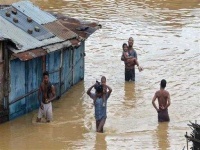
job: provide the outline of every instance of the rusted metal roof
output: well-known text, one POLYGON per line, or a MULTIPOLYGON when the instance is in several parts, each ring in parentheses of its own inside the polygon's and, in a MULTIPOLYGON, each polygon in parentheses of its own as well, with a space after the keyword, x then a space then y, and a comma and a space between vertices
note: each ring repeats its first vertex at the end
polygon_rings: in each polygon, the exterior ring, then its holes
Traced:
POLYGON ((22 61, 25 61, 35 58, 46 55, 47 53, 45 49, 41 48, 37 49, 36 49, 23 52, 19 53, 15 54, 17 53, 13 53, 12 55, 18 58, 22 61))
POLYGON ((79 45, 81 44, 80 40, 76 39, 74 39, 70 40, 70 41, 73 47, 81 46, 79 45))
POLYGON ((52 44, 64 41, 64 40, 57 37, 56 36, 52 38, 46 39, 42 41, 40 41, 33 37, 17 27, 13 24, 6 20, 2 17, 0 15, 0 30, 5 38, 10 39, 16 45, 17 49, 12 49, 13 52, 16 53, 22 52, 27 50, 34 49, 51 44, 52 44))
POLYGON ((35 22, 32 18, 28 17, 24 14, 19 11, 13 7, 7 7, 7 8, 0 10, 0 15, 5 19, 19 28, 25 32, 26 32, 32 36, 39 40, 42 40, 50 38, 56 36, 47 30, 41 25, 35 22))
POLYGON ((67 17, 61 14, 54 14, 57 18, 62 24, 63 25, 74 32, 80 36, 84 39, 86 39, 93 33, 98 29, 101 28, 101 25, 97 23, 93 22, 88 22, 80 20, 73 18, 67 17))
POLYGON ((0 9, 2 9, 10 6, 11 5, 0 5, 0 9))
MULTIPOLYGON (((18 58, 22 61, 25 61, 30 60, 34 58, 40 57, 46 55, 46 54, 54 51, 61 50, 63 48, 69 47, 73 45, 72 44, 70 41, 66 41, 64 42, 58 43, 51 45, 45 46, 37 49, 29 50, 24 52, 16 53, 12 53, 13 56, 18 58)), ((9 47, 9 48, 12 52, 12 48, 9 47)))
POLYGON ((47 53, 53 52, 54 51, 59 50, 63 48, 70 47, 71 46, 71 42, 69 41, 65 41, 65 42, 53 44, 54 45, 49 45, 42 48, 45 49, 46 49, 47 53))
POLYGON ((56 22, 47 23, 46 25, 43 25, 54 34, 60 38, 67 40, 72 39, 78 37, 78 35, 64 26, 58 21, 54 21, 56 22))
POLYGON ((34 6, 31 2, 27 1, 20 1, 22 2, 14 3, 11 7, 6 6, 5 8, 0 9, 0 41, 7 40, 14 44, 7 45, 9 49, 13 52, 13 56, 18 58, 23 61, 29 60, 38 57, 45 55, 48 53, 68 47, 73 46, 73 47, 80 46, 81 42, 89 37, 93 33, 102 26, 100 24, 87 22, 72 18, 67 17, 61 14, 55 15, 50 14, 41 10, 36 6, 34 6), (34 36, 36 29, 38 33, 38 28, 42 33, 34 36), (32 34, 26 31, 32 27, 32 34))
POLYGON ((21 2, 13 3, 12 6, 14 7, 18 10, 22 12, 27 16, 32 18, 35 21, 40 24, 44 24, 58 20, 55 18, 57 17, 55 17, 49 13, 41 10, 40 8, 36 6, 32 3, 29 1, 19 1, 21 2))

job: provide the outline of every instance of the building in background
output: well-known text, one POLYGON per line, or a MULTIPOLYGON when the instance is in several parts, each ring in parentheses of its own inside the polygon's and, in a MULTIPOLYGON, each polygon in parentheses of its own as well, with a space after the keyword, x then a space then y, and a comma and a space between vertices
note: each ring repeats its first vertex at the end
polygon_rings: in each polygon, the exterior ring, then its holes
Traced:
POLYGON ((39 107, 37 96, 38 88, 42 80, 42 73, 45 71, 49 71, 50 75, 50 80, 56 88, 56 93, 58 98, 68 90, 73 85, 84 79, 84 67, 85 45, 85 40, 94 32, 102 26, 96 23, 87 22, 67 17, 61 14, 53 14, 43 11, 39 8, 28 1, 21 1, 8 6, 0 6, 0 123, 10 120, 27 113, 39 107))

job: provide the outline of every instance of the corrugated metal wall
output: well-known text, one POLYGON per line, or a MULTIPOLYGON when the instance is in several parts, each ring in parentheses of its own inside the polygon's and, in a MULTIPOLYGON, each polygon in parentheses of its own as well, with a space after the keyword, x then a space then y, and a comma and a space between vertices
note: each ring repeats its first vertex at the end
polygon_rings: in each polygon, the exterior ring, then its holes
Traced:
POLYGON ((79 48, 78 46, 78 48, 74 50, 74 84, 78 83, 78 82, 84 78, 84 50, 85 46, 83 41, 80 46, 79 48))
POLYGON ((63 50, 62 68, 61 77, 61 92, 62 94, 68 90, 71 86, 73 83, 73 69, 72 71, 73 67, 73 50, 71 49, 67 49, 63 50))
POLYGON ((16 117, 26 113, 26 102, 25 97, 21 99, 18 101, 15 100, 20 97, 25 95, 26 91, 25 80, 25 62, 20 61, 19 59, 15 59, 10 62, 10 86, 9 101, 10 105, 9 108, 10 116, 9 114, 9 119, 13 119, 16 117))
POLYGON ((39 103, 38 102, 38 89, 42 81, 42 59, 41 57, 39 58, 33 59, 29 61, 25 62, 26 72, 25 71, 26 75, 26 93, 33 93, 26 97, 26 112, 29 112, 37 108, 38 108, 39 103))
MULTIPOLYGON (((15 59, 10 61, 10 82, 9 105, 9 118, 10 120, 22 115, 35 109, 38 108, 39 105, 37 97, 38 92, 38 88, 42 80, 43 67, 42 56, 28 61, 20 61, 19 59, 15 59)), ((59 97, 67 91, 72 85, 77 83, 84 78, 84 41, 79 48, 73 50, 69 48, 64 49, 49 53, 46 57, 46 70, 49 71, 50 76, 49 77, 51 83, 55 86, 56 90, 56 96, 59 97)))
POLYGON ((2 53, 3 49, 2 51, 2 43, 0 40, 0 111, 2 106, 3 106, 3 73, 4 75, 3 66, 4 68, 3 64, 3 60, 2 55, 3 57, 2 53))
POLYGON ((42 80, 42 61, 41 57, 39 58, 34 59, 24 62, 20 61, 19 59, 15 59, 10 62, 10 78, 11 82, 10 83, 9 104, 10 114, 9 119, 13 119, 21 115, 31 111, 37 108, 38 108, 38 100, 37 98, 38 88, 42 80))
POLYGON ((4 50, 4 44, 7 44, 3 42, 5 41, 0 42, 0 123, 2 123, 8 121, 8 113, 9 113, 8 111, 7 98, 8 100, 7 96, 8 92, 7 91, 7 87, 8 79, 7 81, 8 73, 7 75, 8 71, 7 69, 6 71, 7 62, 8 62, 6 58, 5 60, 5 56, 7 56, 6 50, 4 50))
POLYGON ((55 86, 56 90, 56 95, 57 97, 60 96, 60 67, 61 51, 59 51, 61 50, 50 53, 46 56, 46 69, 49 73, 49 78, 51 83, 55 86))

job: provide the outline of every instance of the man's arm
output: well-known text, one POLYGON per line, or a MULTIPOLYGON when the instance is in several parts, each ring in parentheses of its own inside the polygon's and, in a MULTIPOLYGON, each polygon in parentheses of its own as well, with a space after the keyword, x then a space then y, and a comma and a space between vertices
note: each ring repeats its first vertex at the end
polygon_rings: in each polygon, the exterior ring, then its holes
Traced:
POLYGON ((95 88, 96 83, 90 87, 87 91, 87 93, 90 97, 91 95, 91 91, 94 86, 95 88))
POLYGON ((166 109, 170 106, 171 102, 170 98, 170 94, 168 93, 167 101, 167 105, 165 106, 165 110, 166 109))
POLYGON ((158 113, 159 110, 156 105, 155 102, 157 98, 156 92, 152 100, 152 104, 158 113))
POLYGON ((110 95, 112 91, 112 88, 110 86, 106 85, 108 89, 108 94, 110 95))
POLYGON ((112 91, 112 88, 110 86, 106 85, 105 86, 108 90, 107 95, 107 99, 109 97, 112 91))
POLYGON ((134 54, 133 54, 136 60, 135 59, 136 63, 136 64, 139 68, 139 63, 137 57, 137 53, 134 49, 134 54))
POLYGON ((139 63, 137 59, 135 59, 136 64, 139 69, 139 63))
POLYGON ((43 109, 43 106, 41 102, 42 97, 41 99, 42 87, 42 85, 40 85, 38 92, 38 99, 40 108, 43 109))
POLYGON ((40 84, 38 91, 38 97, 39 105, 41 102, 41 94, 42 88, 41 90, 41 86, 40 84))
POLYGON ((121 61, 125 61, 125 57, 124 56, 122 52, 121 61))
POLYGON ((143 71, 143 68, 139 66, 139 63, 137 59, 136 60, 136 64, 138 68, 138 69, 140 72, 143 71))
POLYGON ((137 52, 135 50, 135 57, 137 60, 137 52))
POLYGON ((49 102, 53 101, 56 97, 55 87, 53 85, 51 86, 52 96, 48 101, 49 102))
POLYGON ((134 53, 135 60, 136 58, 135 62, 137 66, 139 71, 141 72, 143 69, 143 68, 139 66, 139 63, 137 57, 137 53, 134 49, 135 55, 134 53))
POLYGON ((90 97, 91 98, 94 100, 96 100, 96 95, 93 93, 91 93, 92 88, 95 87, 96 83, 90 87, 87 91, 87 93, 90 97))

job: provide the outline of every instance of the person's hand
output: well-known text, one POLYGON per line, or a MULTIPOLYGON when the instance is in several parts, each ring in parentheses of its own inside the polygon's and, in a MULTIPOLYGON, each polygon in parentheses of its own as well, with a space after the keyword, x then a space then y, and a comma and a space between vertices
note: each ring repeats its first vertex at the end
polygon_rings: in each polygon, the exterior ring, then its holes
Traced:
POLYGON ((45 103, 48 103, 49 101, 49 99, 47 99, 46 98, 45 103))
POLYGON ((138 67, 139 72, 143 71, 143 68, 139 66, 138 67))
POLYGON ((163 105, 159 108, 162 110, 165 110, 165 107, 163 105))
POLYGON ((43 111, 44 108, 43 103, 42 105, 41 103, 40 107, 43 111))
POLYGON ((125 61, 129 63, 133 61, 131 59, 127 59, 127 60, 125 61))

